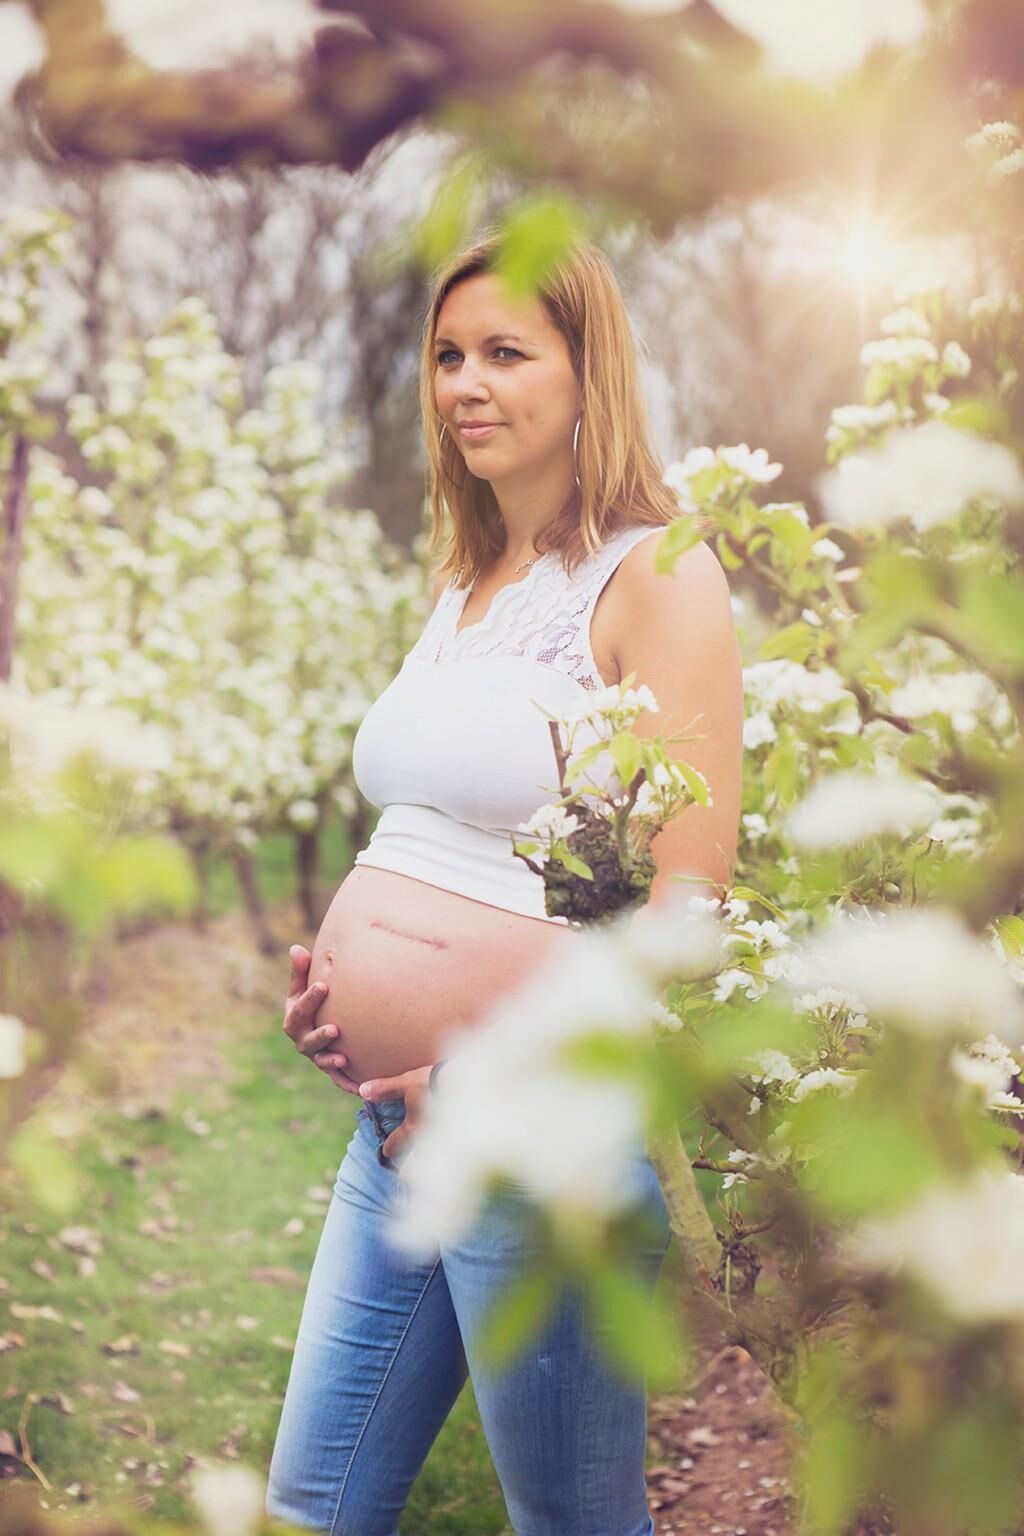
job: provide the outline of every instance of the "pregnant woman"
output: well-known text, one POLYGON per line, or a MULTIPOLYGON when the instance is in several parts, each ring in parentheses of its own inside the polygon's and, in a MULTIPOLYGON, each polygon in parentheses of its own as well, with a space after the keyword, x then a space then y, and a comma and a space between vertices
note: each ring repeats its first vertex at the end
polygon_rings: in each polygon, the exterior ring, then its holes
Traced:
MULTIPOLYGON (((549 729, 537 703, 559 713, 634 671, 660 702, 651 730, 702 732, 680 750, 709 779, 714 805, 680 814, 655 837, 653 903, 664 899, 676 874, 728 885, 735 856, 742 758, 742 673, 726 578, 711 548, 697 543, 664 575, 654 565, 661 532, 680 513, 649 446, 634 343, 619 286, 598 248, 582 242, 529 300, 510 296, 499 276, 500 232, 464 250, 438 277, 423 331, 420 401, 431 470, 433 549, 444 547, 434 610, 398 674, 366 714, 355 740, 352 769, 361 792, 383 815, 332 902, 311 954, 296 945, 284 1028, 299 1050, 362 1103, 338 1175, 306 1296, 269 1475, 267 1512, 290 1523, 343 1536, 395 1536, 409 1491, 468 1374, 516 1536, 653 1536, 645 1491, 646 1407, 644 1390, 613 1371, 589 1328, 581 1300, 568 1291, 538 1336, 507 1370, 491 1373, 481 1362, 477 1338, 491 1303, 536 1253, 527 1197, 515 1186, 493 1195, 463 1237, 429 1260, 413 1260, 388 1240, 389 1218, 404 1189, 400 1171, 448 1031, 477 1024, 576 930, 544 913, 543 879, 512 854, 510 831, 559 794, 549 729)), ((668 1217, 653 1167, 637 1142, 640 1187, 632 1262, 652 1287, 669 1239, 668 1217)))

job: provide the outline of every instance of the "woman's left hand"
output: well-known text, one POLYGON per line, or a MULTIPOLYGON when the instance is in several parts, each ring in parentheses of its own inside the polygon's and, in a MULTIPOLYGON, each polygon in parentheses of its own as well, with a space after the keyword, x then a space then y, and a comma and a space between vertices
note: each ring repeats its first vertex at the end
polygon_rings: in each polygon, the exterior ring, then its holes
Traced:
POLYGON ((430 1096, 429 1079, 431 1068, 429 1064, 392 1077, 379 1077, 362 1082, 358 1090, 360 1097, 371 1102, 384 1099, 402 1097, 405 1101, 405 1119, 385 1140, 381 1148, 384 1155, 391 1159, 399 1152, 422 1118, 425 1105, 430 1096))

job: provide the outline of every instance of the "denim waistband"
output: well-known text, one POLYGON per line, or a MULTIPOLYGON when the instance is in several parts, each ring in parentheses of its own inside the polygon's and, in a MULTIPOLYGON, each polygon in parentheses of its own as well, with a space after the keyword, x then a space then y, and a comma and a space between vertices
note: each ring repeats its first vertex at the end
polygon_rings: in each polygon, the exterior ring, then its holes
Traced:
POLYGON ((371 1126, 377 1141, 377 1155, 379 1163, 385 1167, 394 1167, 393 1160, 384 1155, 382 1150, 384 1141, 405 1119, 406 1109, 404 1097, 382 1099, 374 1102, 360 1099, 362 1107, 357 1113, 357 1118, 365 1118, 371 1126))

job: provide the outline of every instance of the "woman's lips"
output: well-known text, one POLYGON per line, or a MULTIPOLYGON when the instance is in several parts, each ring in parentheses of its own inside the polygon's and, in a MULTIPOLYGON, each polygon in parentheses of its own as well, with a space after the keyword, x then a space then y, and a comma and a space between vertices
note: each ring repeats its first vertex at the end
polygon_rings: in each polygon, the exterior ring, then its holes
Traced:
POLYGON ((484 437, 496 430, 501 424, 496 423, 484 426, 460 426, 459 431, 465 437, 472 440, 484 437))

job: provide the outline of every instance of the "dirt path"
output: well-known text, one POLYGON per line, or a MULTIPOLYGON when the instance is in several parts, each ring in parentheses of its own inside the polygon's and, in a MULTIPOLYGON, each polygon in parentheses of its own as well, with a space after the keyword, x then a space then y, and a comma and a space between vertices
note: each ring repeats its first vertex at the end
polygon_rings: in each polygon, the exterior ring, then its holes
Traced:
POLYGON ((230 1082, 234 1073, 224 1048, 226 1040, 250 1038, 265 1027, 267 1016, 280 1018, 289 978, 288 945, 299 942, 311 947, 313 936, 305 931, 296 906, 274 908, 271 926, 282 942, 280 955, 268 957, 257 952, 244 915, 234 913, 211 921, 203 934, 184 924, 169 924, 105 947, 88 990, 89 1015, 87 1041, 100 1082, 89 1084, 90 1069, 85 1062, 69 1066, 53 1089, 57 1100, 69 1109, 96 1104, 98 1093, 112 1105, 134 1113, 150 1107, 169 1108, 181 1088, 230 1082))

